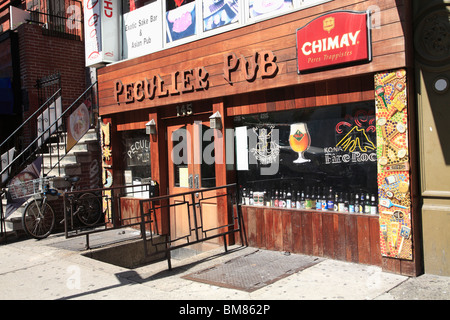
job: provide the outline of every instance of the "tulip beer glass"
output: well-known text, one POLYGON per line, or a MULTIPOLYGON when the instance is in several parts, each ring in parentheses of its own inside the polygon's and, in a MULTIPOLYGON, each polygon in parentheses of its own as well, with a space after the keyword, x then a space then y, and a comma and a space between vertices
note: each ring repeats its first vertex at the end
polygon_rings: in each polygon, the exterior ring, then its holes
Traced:
POLYGON ((297 152, 299 155, 298 159, 292 161, 295 163, 299 163, 310 162, 310 160, 304 158, 303 153, 309 148, 310 144, 310 136, 307 127, 306 123, 296 123, 291 125, 290 130, 290 135, 289 139, 290 145, 293 151, 297 152))

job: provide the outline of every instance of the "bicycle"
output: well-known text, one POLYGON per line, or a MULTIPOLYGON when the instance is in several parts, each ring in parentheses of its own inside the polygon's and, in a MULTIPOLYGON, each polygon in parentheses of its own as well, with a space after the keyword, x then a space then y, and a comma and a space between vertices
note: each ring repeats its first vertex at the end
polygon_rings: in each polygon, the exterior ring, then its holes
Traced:
MULTIPOLYGON (((22 217, 22 227, 27 235, 36 239, 43 239, 49 236, 52 232, 55 226, 55 222, 56 218, 54 210, 47 200, 59 198, 62 194, 57 188, 49 186, 51 182, 59 188, 65 188, 65 191, 69 190, 73 191, 77 182, 81 179, 78 177, 46 177, 25 182, 19 185, 13 185, 13 190, 9 190, 13 198, 31 196, 32 200, 25 207, 22 217)), ((73 218, 76 216, 81 223, 88 227, 94 226, 101 220, 102 207, 97 195, 91 192, 86 192, 76 196, 71 194, 67 197, 69 204, 66 208, 66 218, 71 213, 73 218)), ((65 218, 59 222, 64 224, 65 218)))

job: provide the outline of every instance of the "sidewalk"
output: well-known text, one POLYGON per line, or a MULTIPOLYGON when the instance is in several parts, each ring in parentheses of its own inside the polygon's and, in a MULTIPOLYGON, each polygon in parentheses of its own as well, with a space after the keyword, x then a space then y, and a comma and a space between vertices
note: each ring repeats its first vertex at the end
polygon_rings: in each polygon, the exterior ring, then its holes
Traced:
MULTIPOLYGON (((165 260, 134 269, 129 269, 98 261, 81 255, 80 251, 64 249, 58 244, 68 240, 62 235, 53 235, 43 240, 26 239, 0 245, 0 299, 28 299, 51 300, 65 299, 124 300, 177 300, 221 300, 229 303, 241 300, 387 300, 450 300, 450 277, 427 275, 413 278, 382 272, 380 267, 355 264, 321 258, 310 265, 250 292, 186 279, 186 277, 212 267, 221 265, 233 259, 246 257, 257 252, 265 252, 252 247, 230 246, 228 254, 221 248, 180 260, 172 259, 173 269, 169 271, 165 260)), ((270 254, 283 259, 284 253, 271 251, 270 254)), ((315 258, 292 254, 290 258, 315 258)), ((75 238, 71 241, 83 242, 83 238, 75 238)), ((253 265, 254 269, 264 267, 253 265)))

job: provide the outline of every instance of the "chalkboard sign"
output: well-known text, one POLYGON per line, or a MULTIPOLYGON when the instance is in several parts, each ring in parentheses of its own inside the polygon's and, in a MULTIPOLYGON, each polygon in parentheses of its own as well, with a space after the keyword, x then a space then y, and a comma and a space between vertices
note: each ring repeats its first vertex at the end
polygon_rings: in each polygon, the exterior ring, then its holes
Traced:
MULTIPOLYGON (((335 190, 345 192, 367 192, 372 194, 377 192, 377 179, 375 111, 375 106, 373 101, 350 104, 343 104, 324 107, 299 109, 286 111, 242 116, 235 117, 234 122, 237 132, 243 132, 241 128, 246 128, 247 136, 236 136, 236 146, 242 146, 243 139, 247 141, 248 163, 246 170, 238 170, 238 181, 241 185, 253 188, 272 190, 276 188, 290 188, 298 190, 304 190, 306 186, 325 187, 331 187, 335 190)), ((244 150, 235 150, 238 156, 244 150)))

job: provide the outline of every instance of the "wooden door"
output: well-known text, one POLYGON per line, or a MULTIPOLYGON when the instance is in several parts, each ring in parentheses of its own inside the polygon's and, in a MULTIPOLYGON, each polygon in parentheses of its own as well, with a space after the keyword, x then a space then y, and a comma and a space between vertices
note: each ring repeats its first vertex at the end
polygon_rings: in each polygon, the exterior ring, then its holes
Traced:
MULTIPOLYGON (((217 234, 218 230, 210 230, 219 227, 219 219, 216 194, 215 190, 208 191, 204 190, 216 186, 214 135, 213 130, 209 128, 209 119, 196 117, 188 121, 184 117, 184 123, 167 125, 168 165, 168 190, 170 195, 181 194, 170 199, 170 229, 172 245, 180 245, 217 234), (185 194, 191 191, 199 191, 195 193, 185 194)), ((206 245, 197 245, 196 250, 202 250, 206 245)), ((217 239, 208 243, 218 243, 217 239)))

